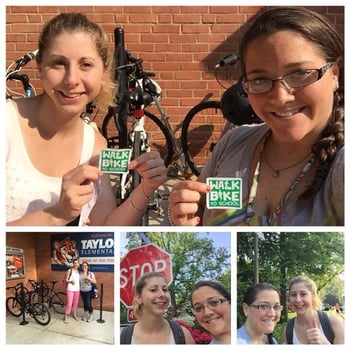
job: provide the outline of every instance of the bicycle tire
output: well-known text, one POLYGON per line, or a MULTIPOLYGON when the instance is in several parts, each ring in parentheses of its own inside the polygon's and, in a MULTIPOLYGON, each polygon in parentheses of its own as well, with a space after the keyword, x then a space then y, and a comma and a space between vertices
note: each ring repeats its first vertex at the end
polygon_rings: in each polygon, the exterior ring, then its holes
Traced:
POLYGON ((64 314, 65 312, 66 303, 67 299, 67 296, 65 292, 56 292, 53 296, 51 300, 51 305, 57 314, 64 314))
POLYGON ((145 122, 146 126, 145 128, 148 134, 148 140, 152 150, 155 150, 159 152, 161 157, 164 161, 165 166, 168 167, 171 163, 173 158, 174 152, 174 146, 172 137, 169 131, 162 122, 162 121, 153 114, 147 110, 144 111, 146 117, 147 117, 145 122), (156 124, 158 128, 153 128, 152 123, 148 123, 148 119, 149 120, 156 124), (160 130, 162 135, 158 136, 160 130))
MULTIPOLYGON (((145 121, 146 125, 145 128, 149 136, 149 140, 151 149, 158 151, 164 161, 165 166, 167 167, 171 164, 173 157, 174 147, 172 137, 168 130, 161 121, 161 120, 149 111, 145 110, 144 112, 146 117, 147 117, 145 121), (152 123, 156 124, 155 127, 152 123)), ((101 132, 107 141, 108 148, 119 148, 119 131, 114 118, 114 112, 109 111, 104 118, 102 123, 101 132)), ((131 130, 131 126, 128 125, 128 130, 131 130)))
POLYGON ((119 130, 116 124, 117 117, 116 112, 116 108, 112 107, 109 107, 107 113, 102 121, 101 132, 107 142, 107 147, 110 148, 119 148, 119 130))
POLYGON ((23 314, 20 303, 17 299, 16 297, 11 296, 6 299, 6 308, 8 312, 12 315, 16 317, 19 317, 23 314))
POLYGON ((35 303, 31 306, 32 310, 32 315, 36 322, 41 325, 46 325, 50 322, 51 318, 51 316, 48 308, 45 304, 41 303, 35 303))
POLYGON ((207 161, 211 151, 221 136, 221 135, 226 123, 222 113, 220 101, 204 101, 193 107, 187 114, 182 125, 181 136, 181 145, 187 162, 193 173, 194 173, 197 177, 207 161))

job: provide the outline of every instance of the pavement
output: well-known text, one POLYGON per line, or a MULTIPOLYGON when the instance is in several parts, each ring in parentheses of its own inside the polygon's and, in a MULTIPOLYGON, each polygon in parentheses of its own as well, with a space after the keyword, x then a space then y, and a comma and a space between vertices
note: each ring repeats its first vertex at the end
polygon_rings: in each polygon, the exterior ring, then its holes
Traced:
POLYGON ((157 190, 155 195, 153 201, 151 199, 151 208, 148 212, 149 216, 149 226, 170 226, 167 213, 168 213, 168 196, 171 191, 172 186, 174 182, 178 181, 179 179, 168 177, 167 181, 157 190))
MULTIPOLYGON (((32 318, 27 313, 25 319, 28 323, 22 326, 23 317, 15 317, 9 314, 6 315, 6 344, 92 344, 107 345, 114 344, 114 336, 115 332, 114 321, 114 312, 103 311, 101 314, 99 310, 94 310, 94 316, 95 320, 89 323, 81 320, 76 321, 69 315, 68 324, 63 323, 63 315, 57 314, 54 310, 50 310, 51 320, 49 324, 45 326, 40 325, 32 318)), ((77 315, 83 316, 83 310, 79 309, 77 315)))
MULTIPOLYGON (((169 176, 164 184, 158 188, 155 195, 156 199, 153 203, 158 201, 158 203, 153 205, 154 209, 150 209, 149 210, 149 226, 171 226, 169 222, 168 215, 168 197, 174 183, 178 181, 184 180, 184 178, 179 176, 180 177, 171 177, 169 176)), ((194 180, 197 178, 193 176, 192 179, 194 180)), ((152 199, 151 202, 152 203, 152 199)))
MULTIPOLYGON (((166 181, 162 186, 161 185, 150 200, 149 211, 148 209, 149 219, 149 226, 171 226, 169 222, 167 212, 168 214, 168 197, 174 183, 183 179, 183 177, 179 176, 175 177, 169 175, 166 181)), ((116 186, 118 186, 117 178, 111 175, 111 182, 114 189, 116 190, 116 186)))

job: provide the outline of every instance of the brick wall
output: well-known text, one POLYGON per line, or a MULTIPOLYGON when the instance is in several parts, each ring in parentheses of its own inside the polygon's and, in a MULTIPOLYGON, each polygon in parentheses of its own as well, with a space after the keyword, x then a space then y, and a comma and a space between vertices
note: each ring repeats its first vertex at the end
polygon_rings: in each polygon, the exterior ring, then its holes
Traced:
MULTIPOLYGON (((238 77, 238 73, 233 71, 228 81, 225 73, 219 74, 219 79, 225 87, 220 86, 215 78, 214 67, 220 58, 237 50, 239 41, 245 29, 245 22, 258 11, 261 7, 243 6, 82 6, 77 7, 57 6, 7 6, 6 11, 6 60, 7 65, 14 59, 29 51, 36 49, 38 37, 42 24, 60 12, 77 11, 84 13, 91 19, 101 24, 109 35, 111 54, 114 50, 113 43, 113 31, 116 26, 124 27, 126 46, 133 55, 144 59, 144 69, 156 72, 156 79, 162 88, 162 103, 174 129, 178 128, 190 108, 199 102, 209 93, 213 94, 213 99, 220 99, 226 87, 230 86, 238 77)), ((338 6, 311 7, 327 16, 338 28, 341 33, 344 29, 344 7, 338 6)), ((36 81, 35 64, 31 62, 27 69, 36 86, 40 86, 40 82, 36 81)))

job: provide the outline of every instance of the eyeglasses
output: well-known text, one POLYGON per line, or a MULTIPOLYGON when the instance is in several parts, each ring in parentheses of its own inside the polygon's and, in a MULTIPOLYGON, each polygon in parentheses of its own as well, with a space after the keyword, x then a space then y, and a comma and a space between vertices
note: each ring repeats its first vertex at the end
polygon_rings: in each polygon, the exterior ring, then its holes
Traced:
POLYGON ((259 304, 252 304, 248 305, 251 306, 259 310, 264 311, 268 311, 272 309, 275 311, 282 311, 283 309, 283 305, 276 304, 272 306, 272 305, 266 303, 263 303, 259 304))
POLYGON ((223 302, 227 300, 226 298, 212 298, 214 299, 209 299, 207 303, 205 304, 197 304, 193 306, 192 311, 194 314, 198 314, 203 313, 206 306, 208 309, 212 309, 223 303, 223 302))
POLYGON ((265 78, 249 80, 245 80, 241 83, 244 90, 247 94, 260 94, 265 93, 271 90, 273 86, 273 82, 277 81, 281 81, 285 85, 287 89, 304 87, 313 83, 321 79, 326 72, 334 63, 328 63, 322 67, 318 69, 303 69, 290 73, 286 75, 281 78, 275 79, 267 79, 265 78))

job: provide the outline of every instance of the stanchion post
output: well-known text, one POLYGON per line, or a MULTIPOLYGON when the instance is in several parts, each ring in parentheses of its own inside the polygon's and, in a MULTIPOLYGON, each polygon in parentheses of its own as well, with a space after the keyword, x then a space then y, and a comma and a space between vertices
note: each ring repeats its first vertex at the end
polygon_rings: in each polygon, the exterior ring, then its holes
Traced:
POLYGON ((100 288, 100 318, 98 319, 97 320, 98 323, 105 323, 105 320, 102 319, 102 314, 103 298, 103 283, 101 283, 100 288))
MULTIPOLYGON (((20 298, 20 306, 22 314, 22 322, 21 320, 20 325, 27 325, 28 323, 29 322, 25 320, 25 295, 23 285, 23 283, 21 283, 20 290, 20 295, 19 300, 20 298)), ((16 297, 17 299, 17 296, 16 297)))

